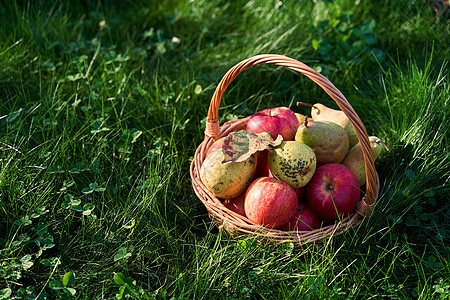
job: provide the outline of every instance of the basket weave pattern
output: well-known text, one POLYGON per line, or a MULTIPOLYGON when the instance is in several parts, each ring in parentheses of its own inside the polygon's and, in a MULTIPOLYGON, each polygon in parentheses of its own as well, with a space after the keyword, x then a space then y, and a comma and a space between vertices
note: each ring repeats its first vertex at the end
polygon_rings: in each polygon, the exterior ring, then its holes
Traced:
POLYGON ((210 217, 219 227, 223 227, 232 234, 250 234, 279 242, 288 241, 298 244, 305 244, 319 241, 325 238, 343 233, 351 227, 359 223, 362 217, 370 214, 379 191, 379 182, 367 133, 361 120, 342 93, 327 79, 322 75, 299 61, 282 55, 267 54, 252 57, 242 61, 230 69, 224 76, 218 85, 212 97, 208 112, 204 140, 198 147, 190 167, 190 174, 194 191, 208 211, 210 217), (227 122, 220 126, 218 112, 222 96, 231 82, 243 71, 253 66, 262 64, 272 64, 286 67, 301 73, 309 78, 322 88, 336 103, 349 119, 355 130, 359 140, 364 157, 366 172, 366 189, 365 194, 357 205, 356 211, 334 225, 326 226, 316 230, 305 232, 289 232, 268 228, 255 224, 247 218, 236 213, 225 207, 220 200, 210 193, 201 180, 199 173, 207 151, 214 141, 234 131, 245 129, 249 117, 227 122))

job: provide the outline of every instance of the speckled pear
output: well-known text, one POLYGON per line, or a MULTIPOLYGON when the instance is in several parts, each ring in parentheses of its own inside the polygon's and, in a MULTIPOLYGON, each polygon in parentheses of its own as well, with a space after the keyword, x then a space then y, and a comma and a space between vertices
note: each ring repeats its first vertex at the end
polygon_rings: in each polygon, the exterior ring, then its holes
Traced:
POLYGON ((294 141, 284 141, 270 152, 268 156, 268 163, 270 171, 274 177, 289 184, 293 188, 297 188, 305 186, 311 179, 316 169, 316 157, 312 149, 308 146, 306 144, 294 141))
POLYGON ((231 162, 223 164, 224 157, 223 150, 219 149, 214 151, 205 158, 200 170, 200 178, 204 184, 212 194, 219 198, 227 199, 235 197, 242 193, 248 186, 251 182, 256 166, 256 154, 254 154, 244 161, 240 162, 231 162))
MULTIPOLYGON (((366 183, 366 172, 364 159, 360 143, 358 142, 355 146, 351 148, 346 156, 343 161, 342 164, 349 168, 356 176, 361 186, 366 183)), ((378 137, 374 136, 370 136, 369 140, 374 160, 375 161, 380 154, 383 147, 383 145, 381 141, 378 137)))
POLYGON ((315 154, 317 159, 317 163, 321 165, 331 163, 340 163, 346 155, 349 149, 349 144, 348 137, 343 128, 335 123, 328 121, 315 121, 311 122, 307 122, 299 126, 296 135, 295 140, 303 143, 311 147, 315 154))
POLYGON ((311 110, 311 114, 314 121, 330 121, 336 123, 344 129, 348 136, 349 144, 349 148, 351 148, 359 142, 357 135, 350 121, 347 117, 343 111, 329 108, 322 104, 316 102, 313 106, 311 110))

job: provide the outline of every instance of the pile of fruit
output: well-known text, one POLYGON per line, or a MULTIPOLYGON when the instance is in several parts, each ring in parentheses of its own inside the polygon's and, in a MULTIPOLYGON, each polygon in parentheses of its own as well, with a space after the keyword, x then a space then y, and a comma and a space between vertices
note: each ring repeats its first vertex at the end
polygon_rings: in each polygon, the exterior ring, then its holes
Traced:
MULTIPOLYGON (((296 113, 285 107, 270 108, 253 114, 249 119, 245 130, 230 133, 214 142, 208 150, 200 170, 200 177, 203 183, 212 194, 221 200, 228 209, 247 218, 256 224, 287 231, 308 231, 320 228, 321 224, 327 224, 354 211, 361 198, 361 186, 365 185, 366 175, 363 154, 355 130, 343 111, 331 109, 319 103, 312 106, 311 113, 312 118, 296 113)), ((372 136, 369 139, 374 159, 378 157, 384 144, 379 138, 372 136)))

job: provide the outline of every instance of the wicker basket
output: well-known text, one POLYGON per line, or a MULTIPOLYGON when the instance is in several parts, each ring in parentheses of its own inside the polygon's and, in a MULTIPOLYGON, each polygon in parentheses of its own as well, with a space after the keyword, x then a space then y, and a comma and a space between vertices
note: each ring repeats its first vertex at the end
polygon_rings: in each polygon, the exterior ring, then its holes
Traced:
POLYGON ((190 172, 193 188, 196 194, 205 206, 211 218, 219 228, 224 228, 232 234, 251 234, 266 240, 271 240, 277 242, 292 242, 298 245, 317 242, 342 233, 359 223, 363 217, 369 215, 372 210, 379 191, 379 179, 374 164, 372 152, 367 133, 362 122, 352 107, 340 91, 325 77, 299 61, 282 55, 267 54, 251 57, 237 64, 226 73, 218 85, 211 100, 208 113, 204 141, 198 146, 190 167, 190 172), (199 171, 205 158, 205 154, 215 140, 227 135, 231 132, 245 129, 249 117, 227 122, 219 126, 218 113, 221 98, 230 83, 243 71, 253 66, 261 64, 273 64, 283 66, 299 72, 311 79, 323 89, 331 97, 350 120, 357 134, 364 156, 366 171, 366 189, 365 194, 358 204, 356 210, 344 219, 334 224, 311 231, 303 232, 292 231, 288 232, 264 227, 256 224, 247 218, 236 213, 225 207, 220 200, 210 193, 200 179, 199 171))

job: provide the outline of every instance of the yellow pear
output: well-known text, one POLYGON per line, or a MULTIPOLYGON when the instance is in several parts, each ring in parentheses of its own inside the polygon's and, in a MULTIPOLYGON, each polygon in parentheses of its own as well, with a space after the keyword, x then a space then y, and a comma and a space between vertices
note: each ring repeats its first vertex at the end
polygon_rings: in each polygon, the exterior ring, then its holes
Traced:
MULTIPOLYGON (((359 142, 347 152, 348 153, 342 162, 342 164, 349 168, 356 176, 361 186, 366 183, 366 172, 364 159, 360 143, 359 142)), ((374 136, 370 136, 369 140, 373 155, 374 162, 380 154, 383 147, 383 143, 379 138, 374 136)))
POLYGON ((312 117, 314 121, 330 121, 335 123, 342 127, 348 135, 349 143, 349 147, 351 148, 359 142, 358 138, 354 129, 350 121, 347 117, 343 111, 329 108, 322 104, 317 103, 312 106, 311 113, 312 117))
POLYGON ((200 177, 203 183, 211 193, 220 198, 227 199, 235 197, 242 193, 247 188, 250 183, 256 168, 256 154, 254 154, 247 159, 241 162, 237 162, 221 163, 224 159, 224 154, 222 150, 219 149, 214 151, 205 158, 200 170, 200 177))

